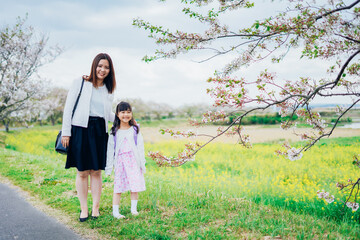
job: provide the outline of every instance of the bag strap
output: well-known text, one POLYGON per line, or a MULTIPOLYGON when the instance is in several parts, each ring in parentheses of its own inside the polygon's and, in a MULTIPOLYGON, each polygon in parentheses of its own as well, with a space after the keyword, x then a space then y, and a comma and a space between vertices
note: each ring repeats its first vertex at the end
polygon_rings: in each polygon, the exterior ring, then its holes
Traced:
POLYGON ((73 117, 78 104, 79 98, 80 98, 84 83, 84 78, 82 78, 82 82, 80 90, 78 96, 76 100, 72 114, 72 119, 73 117))

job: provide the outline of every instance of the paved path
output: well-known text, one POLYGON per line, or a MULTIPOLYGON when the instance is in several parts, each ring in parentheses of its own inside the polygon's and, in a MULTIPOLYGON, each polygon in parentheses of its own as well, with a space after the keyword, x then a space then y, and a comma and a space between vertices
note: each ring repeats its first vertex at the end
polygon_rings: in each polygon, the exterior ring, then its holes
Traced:
POLYGON ((2 183, 0 183, 0 240, 16 239, 23 240, 21 239, 38 240, 70 240, 75 239, 79 240, 82 238, 70 230, 53 218, 46 215, 32 206, 13 189, 2 183))

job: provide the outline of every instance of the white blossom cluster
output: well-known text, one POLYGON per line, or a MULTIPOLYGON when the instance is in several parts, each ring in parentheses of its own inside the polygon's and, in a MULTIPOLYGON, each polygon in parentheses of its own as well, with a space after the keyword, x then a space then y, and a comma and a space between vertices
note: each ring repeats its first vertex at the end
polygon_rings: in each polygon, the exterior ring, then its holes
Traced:
POLYGON ((335 111, 337 115, 341 115, 344 111, 344 107, 338 106, 336 106, 335 111))
POLYGON ((204 114, 203 113, 202 123, 207 123, 211 122, 224 121, 226 117, 226 113, 222 110, 219 110, 215 112, 211 111, 209 111, 204 114))
POLYGON ((289 159, 289 160, 293 161, 301 159, 303 155, 301 151, 301 149, 297 149, 293 147, 287 151, 287 156, 289 159))
POLYGON ((317 190, 317 194, 318 198, 323 199, 327 202, 330 203, 334 202, 335 199, 333 195, 329 195, 331 194, 327 192, 326 193, 323 189, 320 193, 320 189, 318 192, 317 190))
POLYGON ((307 119, 306 122, 310 125, 312 125, 322 129, 326 127, 326 126, 325 122, 326 123, 324 119, 307 119))
POLYGON ((354 202, 348 202, 347 201, 346 206, 352 209, 352 211, 357 211, 359 207, 359 204, 354 202))

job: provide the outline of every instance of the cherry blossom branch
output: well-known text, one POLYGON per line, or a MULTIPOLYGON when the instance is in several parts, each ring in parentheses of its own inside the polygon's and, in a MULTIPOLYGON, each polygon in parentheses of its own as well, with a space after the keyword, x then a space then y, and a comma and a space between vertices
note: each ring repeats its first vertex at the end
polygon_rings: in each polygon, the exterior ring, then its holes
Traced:
POLYGON ((350 5, 335 9, 331 11, 325 13, 321 15, 316 17, 315 19, 318 20, 322 18, 337 12, 350 9, 359 3, 360 3, 360 0, 359 0, 357 1, 356 1, 351 4, 350 5))
POLYGON ((360 53, 360 49, 357 50, 359 51, 357 51, 351 55, 343 65, 336 78, 333 84, 332 90, 335 86, 336 86, 344 72, 348 65, 354 57, 360 53))
POLYGON ((348 197, 344 203, 343 209, 344 208, 346 207, 344 206, 348 206, 348 207, 353 209, 355 211, 359 208, 359 204, 356 204, 356 198, 359 190, 360 178, 356 181, 357 182, 347 185, 352 187, 351 188, 350 193, 348 197), (354 189, 357 185, 358 188, 357 193, 355 195, 355 201, 353 202, 349 202, 349 201, 352 196, 354 189))
POLYGON ((324 94, 320 92, 318 92, 318 95, 322 97, 327 97, 342 96, 353 96, 360 97, 360 92, 358 93, 338 93, 324 94))
POLYGON ((328 137, 330 136, 336 127, 342 117, 359 102, 360 102, 360 99, 359 99, 356 101, 343 112, 340 115, 337 119, 330 131, 328 133, 324 134, 321 135, 317 138, 310 144, 307 145, 303 148, 305 152, 306 151, 310 148, 317 142, 322 138, 327 136, 328 137))
POLYGON ((356 39, 351 38, 347 36, 345 36, 341 34, 335 33, 334 35, 341 37, 353 42, 358 43, 360 44, 360 41, 356 39))

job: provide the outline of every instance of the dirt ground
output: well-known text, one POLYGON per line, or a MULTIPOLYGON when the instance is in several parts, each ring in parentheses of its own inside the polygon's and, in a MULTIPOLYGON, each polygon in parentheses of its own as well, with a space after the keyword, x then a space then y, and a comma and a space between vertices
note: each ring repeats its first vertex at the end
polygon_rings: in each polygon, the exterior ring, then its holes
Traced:
MULTIPOLYGON (((294 134, 294 130, 283 130, 278 127, 251 126, 246 126, 244 129, 246 134, 249 134, 252 143, 257 143, 273 141, 284 140, 291 142, 298 141, 301 139, 294 134)), ((174 138, 167 134, 164 135, 160 134, 159 129, 161 128, 149 128, 145 127, 141 129, 141 131, 144 137, 144 141, 153 143, 170 140, 174 138)), ((339 137, 343 137, 360 136, 360 129, 336 128, 333 132, 330 138, 339 137)), ((195 132, 203 134, 214 135, 216 134, 217 126, 210 126, 198 128, 189 127, 185 126, 181 126, 177 128, 172 128, 175 130, 186 131, 190 129, 195 132)), ((234 136, 230 137, 226 136, 222 136, 215 140, 215 142, 236 143, 238 140, 238 138, 234 136)), ((308 132, 312 129, 304 128, 296 129, 296 133, 308 132)), ((202 141, 205 141, 210 138, 204 137, 197 138, 202 141)))

